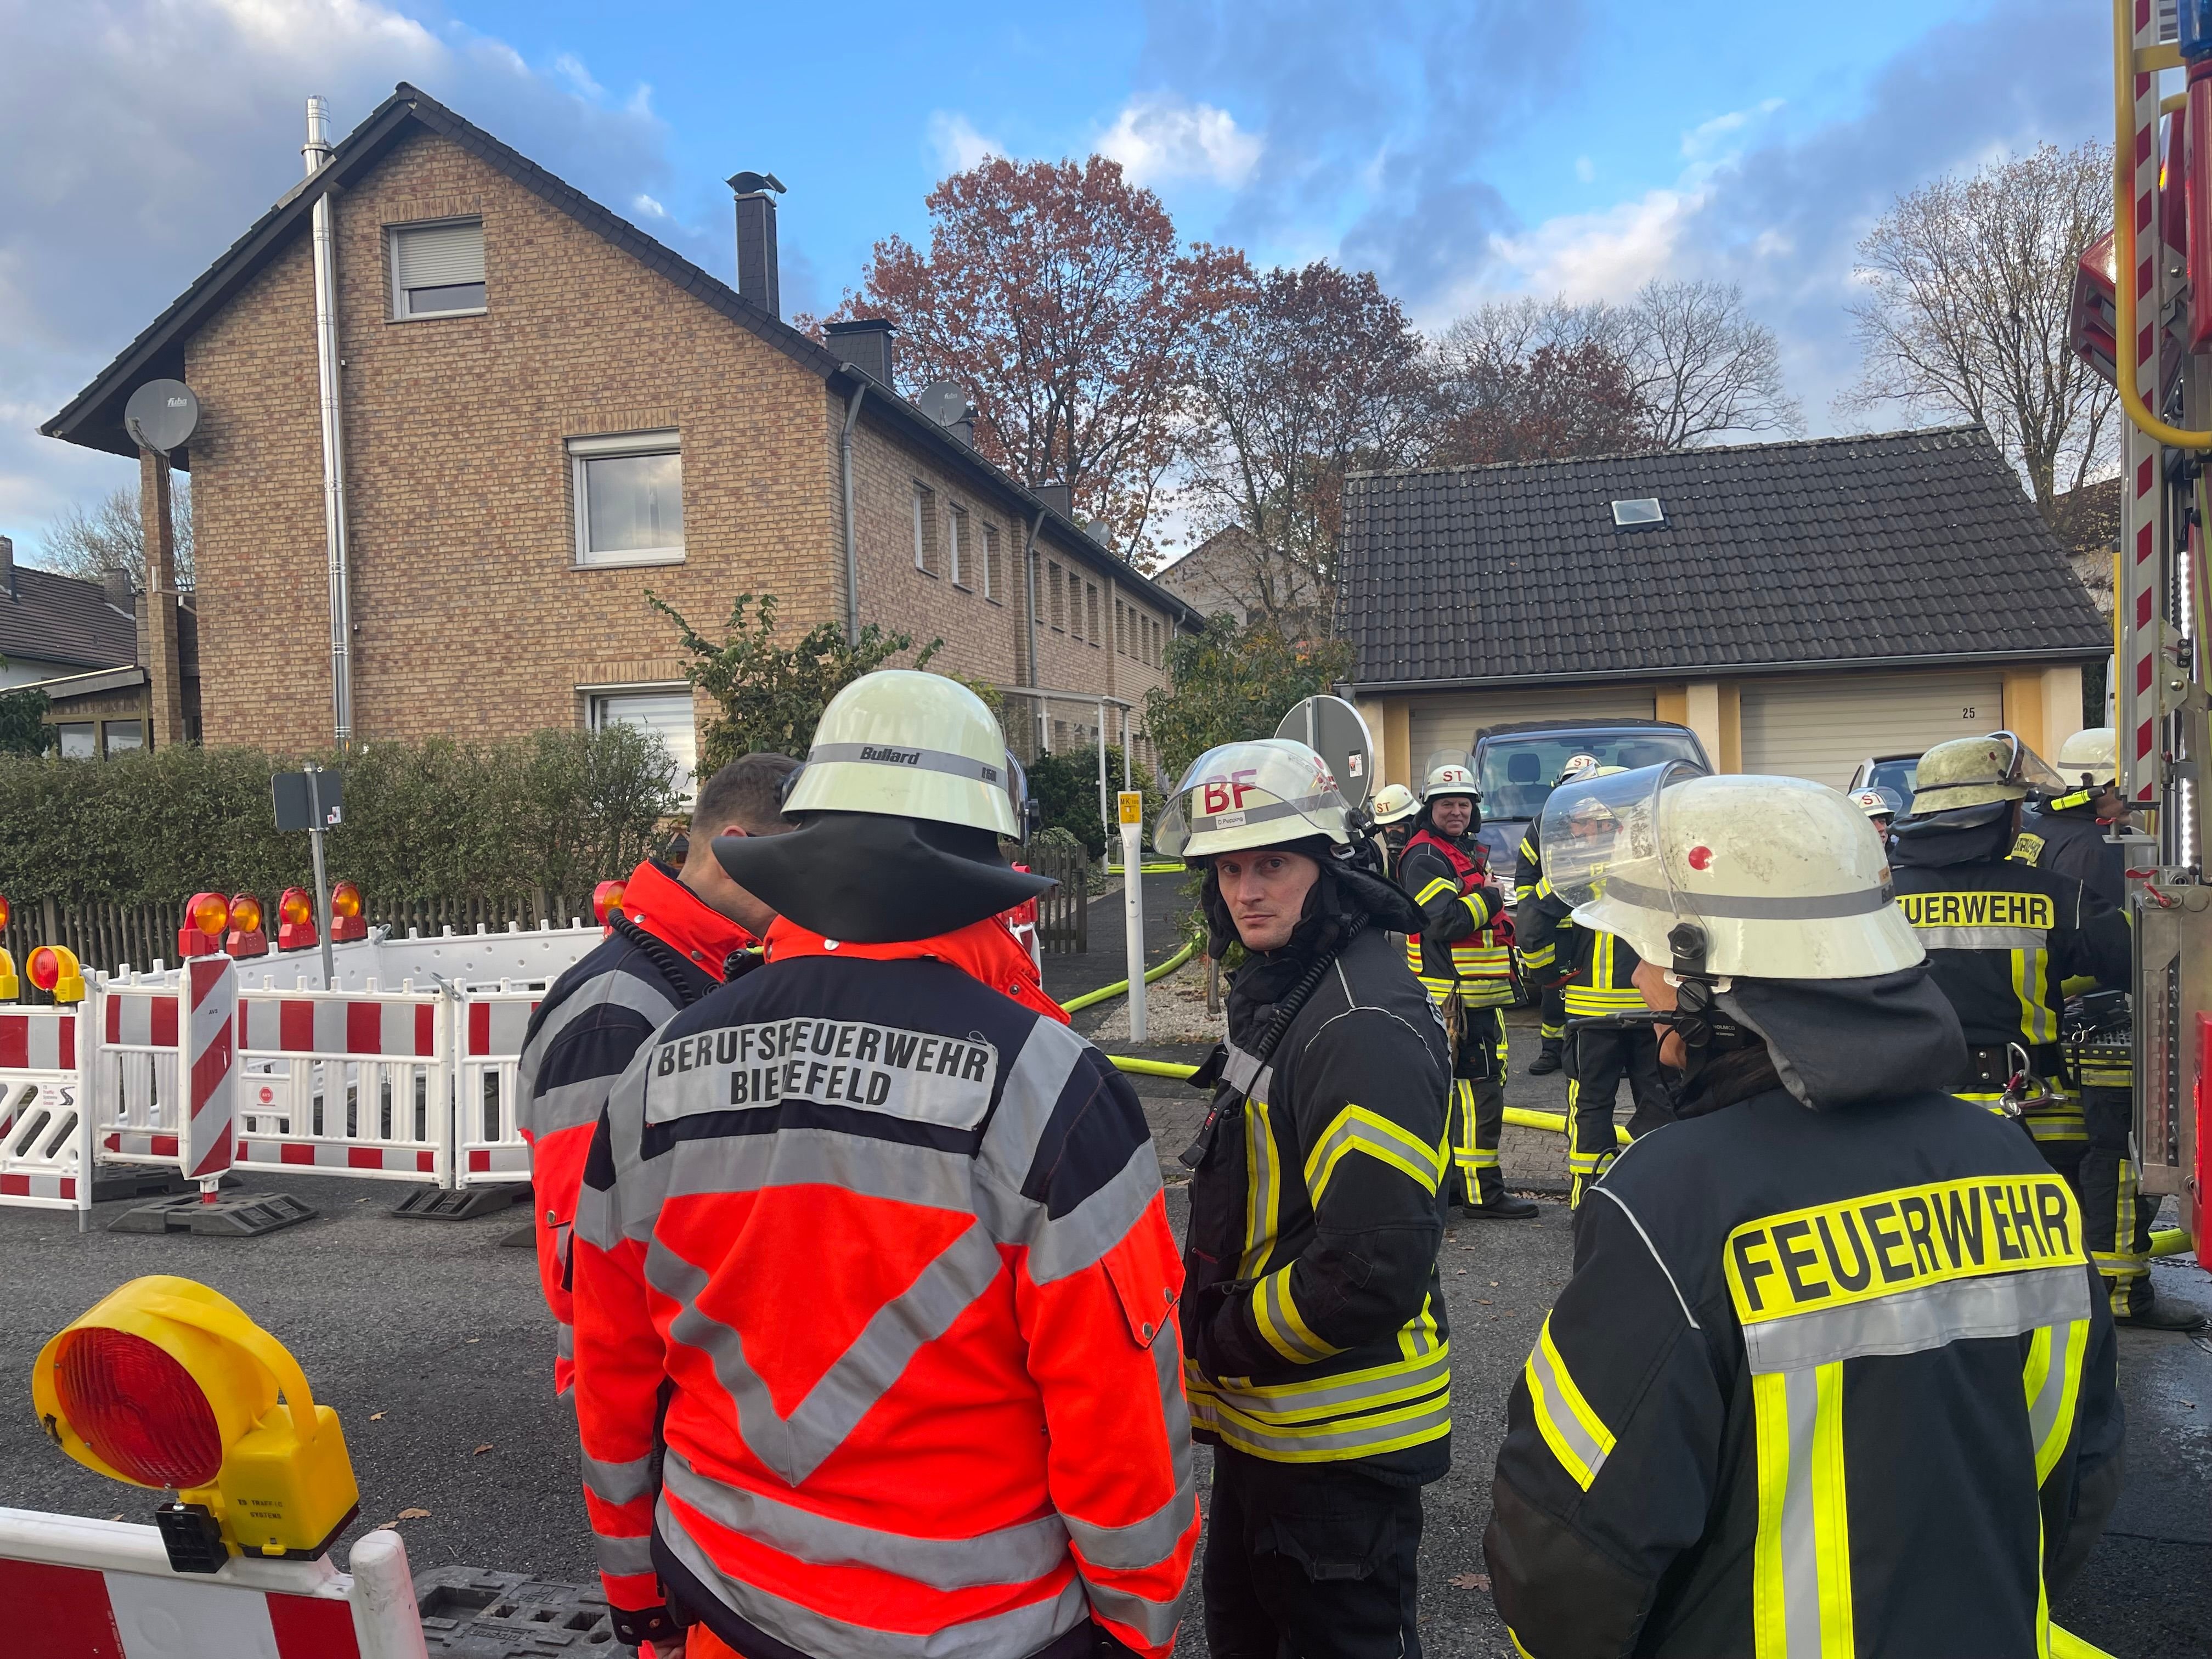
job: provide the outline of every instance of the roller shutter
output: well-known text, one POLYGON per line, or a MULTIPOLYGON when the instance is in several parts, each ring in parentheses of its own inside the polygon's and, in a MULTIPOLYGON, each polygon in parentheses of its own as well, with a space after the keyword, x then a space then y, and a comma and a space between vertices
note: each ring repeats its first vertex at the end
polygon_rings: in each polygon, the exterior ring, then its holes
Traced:
POLYGON ((689 688, 680 690, 645 691, 595 696, 591 699, 592 723, 595 728, 615 723, 629 724, 659 737, 681 769, 676 784, 687 806, 694 795, 697 748, 693 699, 689 688))
POLYGON ((1744 771, 1803 776, 1841 788, 1848 783, 1860 761, 1879 755, 1917 752, 1946 739, 1996 730, 2003 725, 2002 674, 1996 672, 1972 671, 1890 676, 1840 676, 1741 683, 1741 756, 1744 771))
POLYGON ((1516 691, 1493 691, 1438 694, 1414 702, 1408 714, 1411 763, 1417 766, 1433 750, 1447 747, 1471 749, 1479 729, 1504 723, 1539 720, 1571 720, 1655 717, 1655 700, 1649 690, 1594 687, 1559 687, 1516 691))

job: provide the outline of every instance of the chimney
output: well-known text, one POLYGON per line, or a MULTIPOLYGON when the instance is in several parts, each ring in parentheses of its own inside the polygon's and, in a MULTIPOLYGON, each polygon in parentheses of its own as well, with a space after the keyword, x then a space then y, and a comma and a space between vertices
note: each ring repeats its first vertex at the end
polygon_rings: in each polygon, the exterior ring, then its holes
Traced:
POLYGON ((839 358, 854 365, 888 388, 893 385, 893 339, 896 326, 885 319, 866 319, 824 325, 828 349, 839 358))
POLYGON ((979 412, 975 405, 970 402, 964 406, 958 418, 951 423, 949 428, 958 440, 970 448, 975 447, 975 431, 979 412))
POLYGON ((1032 493, 1061 517, 1073 520, 1072 487, 1064 483, 1034 485, 1032 493))
POLYGON ((0 534, 0 593, 11 600, 17 598, 14 562, 14 550, 12 538, 0 534))
POLYGON ((130 571, 119 567, 112 567, 103 572, 101 580, 108 602, 122 611, 133 611, 133 586, 130 571))
POLYGON ((747 171, 738 173, 726 181, 736 194, 735 208, 739 295, 780 318, 779 270, 776 235, 776 210, 772 193, 781 194, 786 189, 774 175, 747 171))

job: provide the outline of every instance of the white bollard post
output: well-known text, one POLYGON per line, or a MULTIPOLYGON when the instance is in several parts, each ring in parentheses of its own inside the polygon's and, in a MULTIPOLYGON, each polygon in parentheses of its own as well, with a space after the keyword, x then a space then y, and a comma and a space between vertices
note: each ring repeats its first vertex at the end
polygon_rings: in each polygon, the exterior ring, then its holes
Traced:
POLYGON ((397 1530, 377 1530, 366 1533, 352 1547, 349 1565, 354 1582, 352 1602, 356 1638, 362 1659, 427 1659, 427 1644, 422 1628, 404 1544, 397 1530))
POLYGON ((1125 790, 1119 794, 1119 812, 1124 863, 1124 899, 1131 1042, 1143 1045, 1147 1040, 1146 985, 1145 979, 1145 936, 1141 882, 1142 793, 1125 790))

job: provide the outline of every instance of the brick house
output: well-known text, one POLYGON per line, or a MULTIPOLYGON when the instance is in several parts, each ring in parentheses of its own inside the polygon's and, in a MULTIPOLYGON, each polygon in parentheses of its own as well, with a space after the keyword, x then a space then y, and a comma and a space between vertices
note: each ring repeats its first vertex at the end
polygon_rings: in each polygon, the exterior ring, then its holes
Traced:
POLYGON ((204 740, 296 749, 331 740, 335 677, 318 348, 317 200, 328 199, 355 738, 496 737, 618 719, 656 727, 688 761, 697 714, 673 628, 645 601, 653 592, 713 635, 740 592, 775 594, 782 639, 827 621, 871 623, 945 643, 934 665, 1005 688, 1009 732, 1025 750, 1120 738, 1124 714, 1161 682, 1168 632, 1200 620, 1075 523, 1064 490, 1030 489, 979 455, 963 429, 891 390, 892 337, 884 324, 845 325, 824 347, 778 315, 773 180, 737 175, 739 285, 735 290, 404 82, 41 430, 62 441, 135 455, 122 410, 132 390, 155 377, 185 380, 199 398, 201 424, 174 460, 191 471, 204 740))
MULTIPOLYGON (((149 605, 124 571, 112 571, 101 581, 15 564, 12 539, 0 534, 0 691, 37 689, 48 697, 45 724, 55 729, 53 741, 63 757, 94 759, 147 747, 160 739, 153 714, 148 650, 149 605)), ((195 613, 189 599, 177 606, 182 723, 187 738, 198 736, 199 711, 195 613)))

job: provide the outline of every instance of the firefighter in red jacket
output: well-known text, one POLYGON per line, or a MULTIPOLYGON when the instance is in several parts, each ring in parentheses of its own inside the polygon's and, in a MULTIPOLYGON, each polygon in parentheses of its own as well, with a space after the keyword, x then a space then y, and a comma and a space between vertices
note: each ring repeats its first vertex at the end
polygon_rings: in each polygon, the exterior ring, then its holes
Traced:
POLYGON ((731 877, 778 909, 765 967, 713 993, 664 1026, 617 1082, 593 1137, 576 1227, 577 1404, 587 1505, 618 1638, 669 1644, 689 1626, 687 1659, 863 1659, 879 1655, 1073 1659, 1121 1647, 1165 1659, 1199 1533, 1176 1313, 1182 1277, 1146 1121, 1129 1085, 1045 998, 1000 913, 1051 884, 1005 865, 995 838, 1018 833, 1000 728, 981 701, 950 678, 888 670, 856 680, 831 702, 785 808, 802 826, 789 836, 714 843, 731 877))
POLYGON ((601 944, 555 981, 531 1015, 518 1066, 519 1129, 532 1149, 534 1224, 543 1289, 556 1321, 556 1392, 567 1393, 574 1375, 570 1234, 586 1151, 608 1091, 653 1030, 723 981, 729 966, 749 966, 774 914, 765 903, 732 880, 708 848, 717 835, 772 836, 791 829, 779 810, 781 792, 797 763, 781 755, 756 752, 720 768, 698 791, 681 872, 651 858, 641 862, 624 884, 623 903, 601 944))

